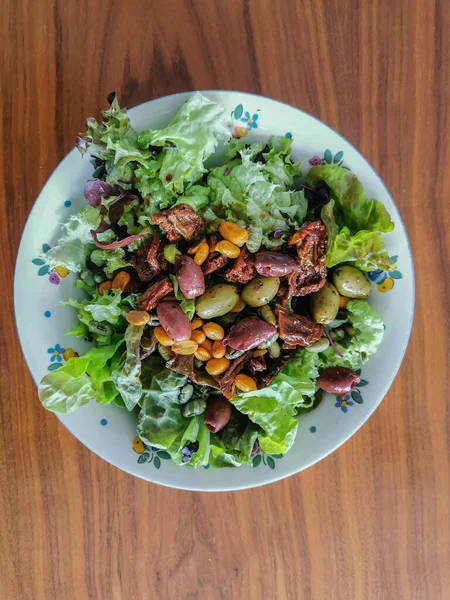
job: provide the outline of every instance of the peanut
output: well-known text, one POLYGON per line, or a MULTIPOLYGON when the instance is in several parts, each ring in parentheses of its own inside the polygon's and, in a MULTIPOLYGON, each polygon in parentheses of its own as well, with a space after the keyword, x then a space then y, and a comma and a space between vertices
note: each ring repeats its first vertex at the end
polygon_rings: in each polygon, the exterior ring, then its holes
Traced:
POLYGON ((203 325, 203 330, 207 338, 214 340, 221 340, 225 337, 225 333, 223 327, 216 323, 212 322, 209 322, 203 325))
POLYGON ((243 392, 256 391, 257 387, 256 381, 252 378, 244 374, 238 374, 234 381, 236 388, 243 392))
POLYGON ((150 317, 149 313, 145 311, 138 311, 132 310, 127 313, 126 320, 132 325, 136 326, 140 326, 144 325, 149 322, 150 317))
POLYGON ((230 365, 230 361, 225 358, 216 359, 214 358, 209 360, 206 364, 206 371, 211 375, 215 376, 219 375, 223 373, 228 369, 230 365))
POLYGON ((99 285, 98 290, 99 295, 108 294, 112 287, 112 282, 108 280, 106 280, 99 285))
POLYGON ((243 228, 239 226, 234 223, 225 221, 221 223, 219 227, 219 231, 222 237, 226 240, 236 245, 237 246, 242 247, 248 240, 248 232, 243 228))
POLYGON ((240 249, 234 244, 226 240, 222 240, 215 245, 214 249, 222 255, 233 259, 237 258, 240 254, 240 249))
POLYGON ((120 272, 116 274, 113 280, 111 285, 112 289, 119 289, 123 292, 125 290, 129 283, 131 278, 130 274, 125 271, 120 271, 120 272))

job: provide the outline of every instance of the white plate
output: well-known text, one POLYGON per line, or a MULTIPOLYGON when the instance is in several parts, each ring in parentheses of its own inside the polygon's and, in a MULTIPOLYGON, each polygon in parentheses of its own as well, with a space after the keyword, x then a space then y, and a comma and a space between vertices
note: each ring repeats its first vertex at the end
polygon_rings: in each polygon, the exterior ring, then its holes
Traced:
MULTIPOLYGON (((359 176, 369 197, 377 199, 387 207, 395 224, 395 230, 385 238, 390 256, 396 256, 398 269, 392 274, 377 272, 370 275, 374 285, 370 303, 387 324, 384 339, 378 352, 363 369, 362 378, 369 383, 360 388, 362 395, 340 400, 328 394, 316 410, 301 417, 295 446, 283 458, 259 454, 254 460, 255 468, 247 467, 228 469, 196 469, 177 467, 160 451, 146 450, 133 443, 136 433, 136 417, 116 407, 99 405, 94 402, 61 419, 62 423, 87 447, 112 464, 139 477, 168 486, 194 490, 212 491, 241 489, 265 484, 293 474, 317 462, 337 448, 358 430, 379 404, 391 385, 401 363, 407 344, 412 323, 414 296, 414 276, 409 244, 402 221, 394 203, 380 178, 359 152, 340 135, 317 119, 293 107, 268 98, 238 92, 210 91, 204 93, 208 98, 224 105, 234 118, 234 134, 245 137, 246 141, 265 140, 272 135, 293 135, 293 158, 302 160, 303 173, 314 163, 325 162, 342 163, 359 176)), ((63 277, 55 271, 43 273, 47 269, 35 260, 42 252, 43 246, 55 244, 60 234, 60 224, 84 204, 83 191, 85 181, 92 176, 93 169, 88 156, 82 157, 75 148, 63 160, 46 183, 33 208, 24 229, 17 260, 14 287, 16 319, 22 349, 34 380, 38 382, 56 362, 63 361, 62 350, 70 347, 81 353, 88 347, 75 337, 64 337, 64 333, 76 323, 76 311, 62 306, 59 302, 72 296, 73 275, 63 277)), ((183 93, 148 102, 129 110, 132 125, 138 130, 165 127, 191 93, 183 93)))

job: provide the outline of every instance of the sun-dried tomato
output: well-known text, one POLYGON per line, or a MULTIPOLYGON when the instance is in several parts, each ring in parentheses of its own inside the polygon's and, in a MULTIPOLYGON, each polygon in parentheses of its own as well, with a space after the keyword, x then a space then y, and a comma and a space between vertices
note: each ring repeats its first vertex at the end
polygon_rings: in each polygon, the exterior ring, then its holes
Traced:
POLYGON ((252 351, 247 351, 239 357, 234 360, 231 365, 228 369, 218 381, 220 389, 224 396, 228 399, 232 399, 235 395, 236 388, 234 382, 236 377, 243 369, 247 363, 252 357, 252 351))
POLYGON ((196 214, 192 208, 185 204, 181 204, 170 209, 162 211, 152 216, 152 220, 163 229, 171 243, 179 241, 183 238, 187 241, 190 241, 200 233, 203 227, 203 220, 200 216, 196 214))
POLYGON ((173 286, 168 277, 166 277, 153 282, 137 301, 139 310, 144 311, 148 311, 154 309, 160 300, 165 296, 173 291, 173 286))
POLYGON ((306 226, 299 229, 290 239, 288 245, 296 245, 300 268, 288 275, 288 289, 282 299, 284 305, 294 296, 304 296, 310 293, 318 291, 324 285, 326 278, 326 227, 319 221, 315 221, 306 226))
POLYGON ((230 282, 237 282, 243 284, 247 283, 256 276, 255 261, 255 255, 250 253, 245 247, 243 247, 239 256, 235 261, 232 267, 224 275, 225 279, 230 282))
POLYGON ((167 266, 164 259, 164 264, 162 264, 161 257, 162 252, 160 251, 161 239, 157 236, 153 236, 151 243, 141 247, 136 252, 129 260, 130 264, 134 267, 141 281, 149 281, 155 278, 162 270, 167 270, 167 266))
POLYGON ((311 345, 321 337, 323 330, 323 326, 314 322, 310 317, 299 315, 279 305, 276 308, 279 330, 279 337, 284 341, 283 348, 288 349, 293 349, 298 346, 303 347, 311 345))
POLYGON ((208 244, 210 253, 208 257, 202 267, 203 273, 207 275, 221 269, 227 265, 230 259, 225 256, 214 250, 219 238, 215 235, 211 235, 208 239, 208 244))
POLYGON ((286 354, 272 361, 268 369, 261 378, 261 380, 265 386, 268 386, 278 374, 285 365, 286 365, 290 358, 290 353, 286 353, 286 354))

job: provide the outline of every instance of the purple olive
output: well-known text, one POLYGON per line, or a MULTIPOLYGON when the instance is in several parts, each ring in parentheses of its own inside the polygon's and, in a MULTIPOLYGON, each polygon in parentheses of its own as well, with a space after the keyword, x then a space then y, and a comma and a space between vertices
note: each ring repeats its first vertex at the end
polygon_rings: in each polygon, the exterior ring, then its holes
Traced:
POLYGON ((322 390, 338 395, 342 395, 350 392, 354 389, 360 381, 359 375, 350 369, 342 367, 328 367, 319 371, 319 376, 317 380, 317 384, 322 390))
POLYGON ((256 270, 260 275, 268 277, 273 276, 286 276, 299 268, 299 262, 292 256, 275 252, 264 251, 256 253, 256 259, 255 264, 256 270))
POLYGON ((277 330, 275 326, 255 317, 250 317, 242 320, 232 327, 226 341, 231 348, 242 351, 250 350, 267 341, 276 334, 277 330))
POLYGON ((205 293, 205 281, 203 273, 200 266, 196 264, 192 258, 183 255, 177 262, 177 268, 176 277, 181 291, 187 299, 193 299, 205 293))
POLYGON ((177 341, 189 340, 191 335, 191 325, 189 319, 176 302, 163 301, 158 303, 156 310, 159 321, 161 326, 166 332, 172 340, 177 341))
POLYGON ((231 404, 224 396, 217 396, 208 401, 207 407, 204 416, 204 423, 208 430, 213 433, 217 433, 227 425, 231 416, 231 404))

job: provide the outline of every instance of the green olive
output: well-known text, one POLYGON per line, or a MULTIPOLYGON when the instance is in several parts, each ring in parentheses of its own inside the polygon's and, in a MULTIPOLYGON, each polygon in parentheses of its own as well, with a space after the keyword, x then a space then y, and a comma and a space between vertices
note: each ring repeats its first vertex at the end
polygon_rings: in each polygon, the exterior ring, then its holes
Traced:
POLYGON ((275 340, 268 348, 268 350, 269 354, 272 359, 275 359, 280 357, 281 351, 279 344, 275 340))
POLYGON ((276 326, 277 325, 277 321, 274 313, 268 305, 263 305, 258 311, 259 316, 265 321, 276 326))
POLYGON ((171 349, 160 344, 158 344, 158 350, 161 356, 164 360, 169 361, 174 355, 174 354, 171 349))
POLYGON ((369 296, 371 289, 371 284, 361 271, 354 267, 350 266, 342 266, 335 269, 333 276, 333 282, 339 293, 343 296, 350 298, 366 298, 369 296))
POLYGON ((305 350, 311 353, 317 353, 325 351, 329 346, 330 344, 328 339, 323 337, 318 340, 318 341, 314 343, 310 346, 309 347, 305 347, 305 350))
POLYGON ((207 289, 205 293, 196 299, 196 311, 199 317, 203 319, 212 319, 216 317, 222 316, 229 312, 236 305, 239 300, 239 296, 235 286, 230 284, 218 284, 207 289))
POLYGON ((269 303, 277 294, 280 284, 280 279, 277 277, 264 277, 259 275, 245 285, 241 294, 244 301, 251 307, 260 307, 269 303))
POLYGON ((328 282, 325 282, 324 286, 316 293, 311 294, 311 308, 313 319, 318 323, 329 323, 335 319, 339 309, 339 294, 335 286, 328 282))

